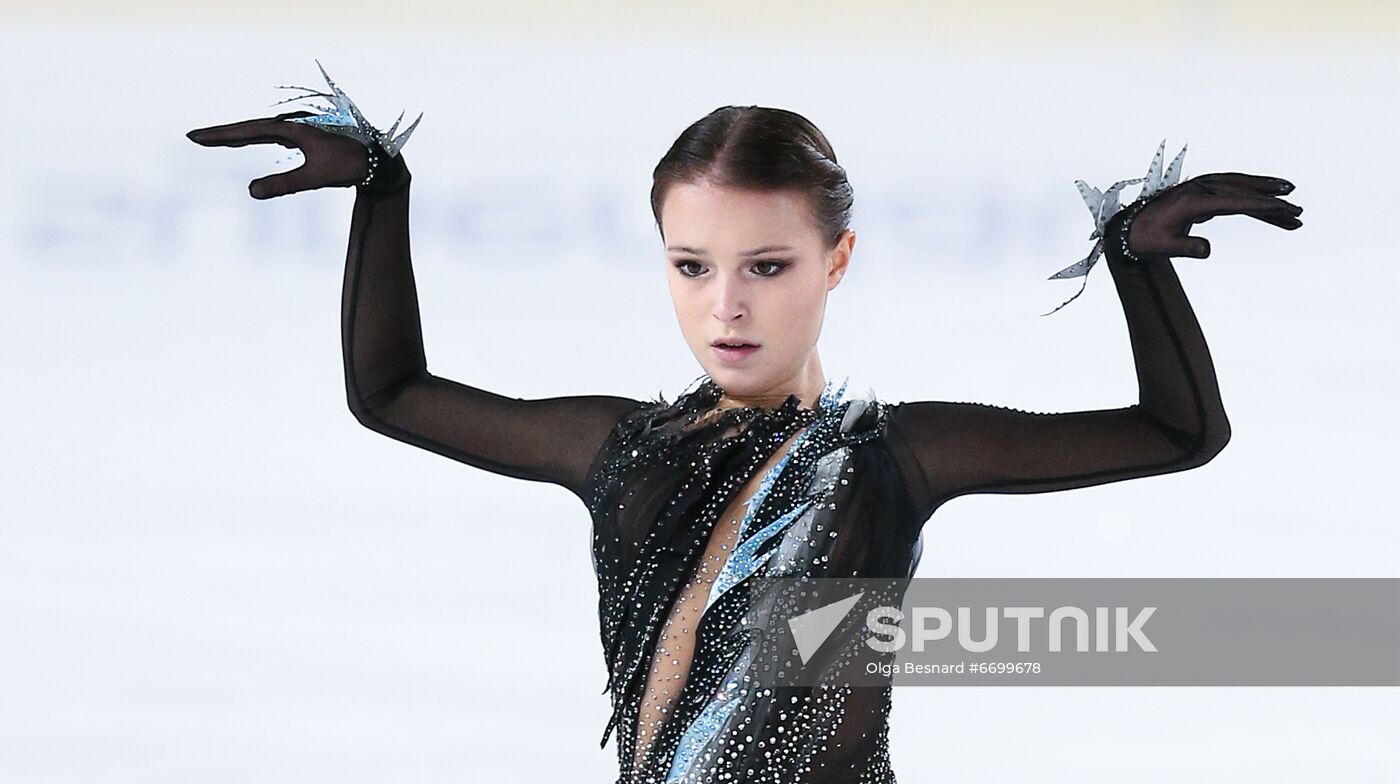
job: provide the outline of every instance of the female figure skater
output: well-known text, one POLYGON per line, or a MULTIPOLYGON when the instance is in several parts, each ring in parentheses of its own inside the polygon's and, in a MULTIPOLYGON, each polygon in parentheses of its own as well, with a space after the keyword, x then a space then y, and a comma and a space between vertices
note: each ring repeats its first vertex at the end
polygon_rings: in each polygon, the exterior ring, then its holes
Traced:
POLYGON ((825 378, 816 345, 828 296, 849 269, 856 234, 848 227, 853 191, 824 134, 795 112, 755 106, 722 106, 685 129, 656 167, 650 201, 665 249, 670 293, 684 338, 705 373, 672 403, 596 394, 519 400, 434 375, 426 367, 409 245, 410 174, 396 139, 373 128, 331 82, 341 125, 328 114, 297 112, 190 131, 189 138, 207 147, 275 143, 304 152, 303 166, 251 182, 257 200, 330 186, 356 186, 342 301, 343 356, 349 409, 367 428, 490 472, 565 486, 586 505, 592 518, 601 632, 613 709, 602 743, 616 727, 620 782, 895 782, 886 741, 891 688, 753 688, 744 638, 731 633, 753 576, 907 578, 918 564, 922 525, 941 504, 964 493, 1047 493, 1202 466, 1226 445, 1230 432, 1206 342, 1169 259, 1207 257, 1210 245, 1187 230, 1217 215, 1243 214, 1285 229, 1298 228, 1301 209, 1278 198, 1294 187, 1279 178, 1233 173, 1208 174, 1155 191, 1118 211, 1116 187, 1102 201, 1086 191, 1126 320, 1139 382, 1139 403, 1119 408, 1044 414, 964 402, 848 399, 825 378))

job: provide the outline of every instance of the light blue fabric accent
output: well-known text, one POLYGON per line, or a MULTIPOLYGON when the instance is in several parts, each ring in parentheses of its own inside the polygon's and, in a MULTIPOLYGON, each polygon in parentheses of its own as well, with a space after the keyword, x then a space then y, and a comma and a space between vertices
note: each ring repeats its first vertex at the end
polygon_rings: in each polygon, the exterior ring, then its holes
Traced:
POLYGON ((724 696, 710 701, 687 729, 680 741, 666 779, 667 784, 679 781, 686 773, 697 756, 715 737, 741 702, 737 693, 740 682, 749 669, 752 654, 751 650, 746 650, 732 668, 724 684, 724 696))
MULTIPOLYGON (((757 559, 754 554, 762 544, 782 530, 807 509, 811 502, 804 502, 749 538, 745 538, 754 516, 761 507, 777 477, 811 432, 810 428, 803 431, 785 455, 765 475, 759 487, 746 502, 747 509, 737 537, 740 543, 726 560, 711 590, 701 617, 728 590, 756 572, 773 555, 773 550, 757 559)), ((847 377, 836 391, 832 392, 832 382, 828 380, 820 397, 818 406, 822 413, 832 413, 843 397, 850 377, 847 377)))
POLYGON ((811 505, 811 500, 806 500, 746 540, 734 550, 726 561, 707 599, 705 610, 717 602, 721 595, 756 572, 777 550, 771 550, 759 558, 754 555, 761 545, 785 528, 811 505))

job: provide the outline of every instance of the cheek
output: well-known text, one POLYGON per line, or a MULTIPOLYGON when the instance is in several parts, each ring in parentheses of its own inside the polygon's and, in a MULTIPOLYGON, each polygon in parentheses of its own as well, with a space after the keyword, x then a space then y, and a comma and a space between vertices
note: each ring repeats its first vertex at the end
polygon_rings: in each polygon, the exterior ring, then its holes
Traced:
POLYGON ((821 281, 794 278, 790 285, 775 293, 773 300, 773 311, 783 324, 791 325, 788 332, 794 333, 794 337, 810 333, 814 327, 820 323, 822 316, 825 287, 821 281))
POLYGON ((690 287, 670 281, 670 289, 674 312, 683 333, 687 338, 696 338, 701 326, 705 310, 705 303, 694 287, 690 287))

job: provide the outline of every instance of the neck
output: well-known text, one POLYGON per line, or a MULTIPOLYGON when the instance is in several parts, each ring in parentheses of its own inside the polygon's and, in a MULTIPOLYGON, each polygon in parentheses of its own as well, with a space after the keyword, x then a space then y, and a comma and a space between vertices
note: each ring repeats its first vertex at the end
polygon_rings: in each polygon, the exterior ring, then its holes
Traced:
POLYGON ((726 390, 716 405, 716 409, 754 407, 770 409, 778 408, 791 395, 797 395, 799 408, 814 409, 818 407, 820 397, 826 386, 826 380, 818 358, 814 352, 812 358, 796 375, 769 389, 749 394, 734 394, 726 390))

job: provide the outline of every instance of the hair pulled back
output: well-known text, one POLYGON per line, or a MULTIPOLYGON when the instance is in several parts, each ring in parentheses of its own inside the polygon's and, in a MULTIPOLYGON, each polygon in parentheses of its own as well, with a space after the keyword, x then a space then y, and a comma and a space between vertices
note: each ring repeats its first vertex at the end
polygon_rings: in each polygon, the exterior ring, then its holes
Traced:
POLYGON ((805 194, 812 216, 829 250, 848 228, 853 200, 853 190, 826 136, 805 117, 787 110, 766 107, 730 105, 717 108, 685 129, 654 169, 650 201, 657 228, 661 230, 661 206, 673 184, 709 181, 722 186, 762 192, 792 190, 805 194))

